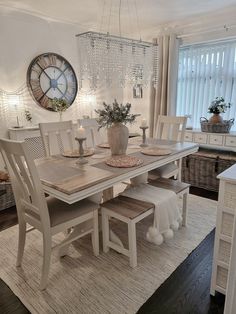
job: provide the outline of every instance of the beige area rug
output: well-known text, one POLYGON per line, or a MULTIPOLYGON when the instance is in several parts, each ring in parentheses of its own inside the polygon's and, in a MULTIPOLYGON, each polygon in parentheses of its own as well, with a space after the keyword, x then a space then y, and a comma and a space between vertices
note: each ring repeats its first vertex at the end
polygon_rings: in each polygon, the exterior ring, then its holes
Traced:
MULTIPOLYGON (((41 262, 42 242, 41 235, 37 230, 28 234, 22 268, 17 270, 15 266, 17 247, 18 226, 14 226, 0 233, 0 276, 32 313, 81 313, 85 314, 110 313, 114 314, 135 313, 141 306, 199 244, 215 226, 216 214, 216 202, 195 196, 190 194, 188 228, 182 228, 175 233, 175 237, 160 246, 156 246, 145 241, 145 234, 152 221, 152 216, 138 224, 137 228, 138 246, 138 266, 135 270, 130 268, 126 257, 111 250, 108 254, 102 252, 97 258, 92 255, 91 242, 89 236, 79 240, 70 248, 69 255, 61 259, 57 259, 56 252, 52 259, 49 282, 47 290, 43 292, 38 290, 41 271, 41 262)), ((114 229, 123 241, 126 236, 126 226, 120 223, 114 223, 114 229)))

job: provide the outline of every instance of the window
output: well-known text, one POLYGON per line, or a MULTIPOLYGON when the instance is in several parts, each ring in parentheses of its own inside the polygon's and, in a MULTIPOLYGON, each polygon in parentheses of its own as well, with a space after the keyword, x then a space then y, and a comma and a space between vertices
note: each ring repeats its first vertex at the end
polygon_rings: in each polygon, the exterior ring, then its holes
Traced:
MULTIPOLYGON (((177 94, 177 102, 176 115, 191 115, 192 119, 192 126, 195 128, 200 128, 199 118, 203 116, 207 117, 211 116, 207 112, 208 107, 213 99, 218 96, 222 96, 226 102, 232 102, 232 107, 223 114, 223 118, 226 119, 234 118, 236 115, 236 41, 230 41, 232 42, 227 42, 209 45, 197 45, 190 47, 186 47, 180 48, 179 59, 178 85, 177 94)), ((232 129, 236 130, 236 125, 234 125, 232 129)))

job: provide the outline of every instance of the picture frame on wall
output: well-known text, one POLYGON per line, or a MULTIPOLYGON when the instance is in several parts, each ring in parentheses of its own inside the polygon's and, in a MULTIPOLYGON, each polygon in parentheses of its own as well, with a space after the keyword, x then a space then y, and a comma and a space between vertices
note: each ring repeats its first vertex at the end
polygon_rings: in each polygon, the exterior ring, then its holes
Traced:
POLYGON ((136 84, 133 88, 133 98, 143 98, 143 95, 142 84, 136 84))

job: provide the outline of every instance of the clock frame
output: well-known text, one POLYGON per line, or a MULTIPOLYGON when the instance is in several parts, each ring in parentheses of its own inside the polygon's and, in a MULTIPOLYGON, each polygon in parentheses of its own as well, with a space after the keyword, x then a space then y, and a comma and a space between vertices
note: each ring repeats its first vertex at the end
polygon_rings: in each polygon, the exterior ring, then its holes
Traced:
POLYGON ((63 57, 58 54, 54 53, 44 53, 34 58, 30 64, 27 71, 27 85, 32 96, 35 101, 42 107, 47 110, 54 111, 51 104, 51 100, 55 98, 62 98, 66 100, 69 106, 73 103, 77 94, 78 86, 77 80, 75 72, 69 62, 63 57))

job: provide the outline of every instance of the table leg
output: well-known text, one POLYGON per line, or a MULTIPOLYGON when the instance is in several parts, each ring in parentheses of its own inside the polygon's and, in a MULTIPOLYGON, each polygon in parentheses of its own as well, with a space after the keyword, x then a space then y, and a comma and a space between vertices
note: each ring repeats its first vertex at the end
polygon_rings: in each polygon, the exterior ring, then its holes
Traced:
POLYGON ((114 191, 113 187, 111 187, 103 191, 103 202, 104 202, 108 201, 114 197, 114 191))

